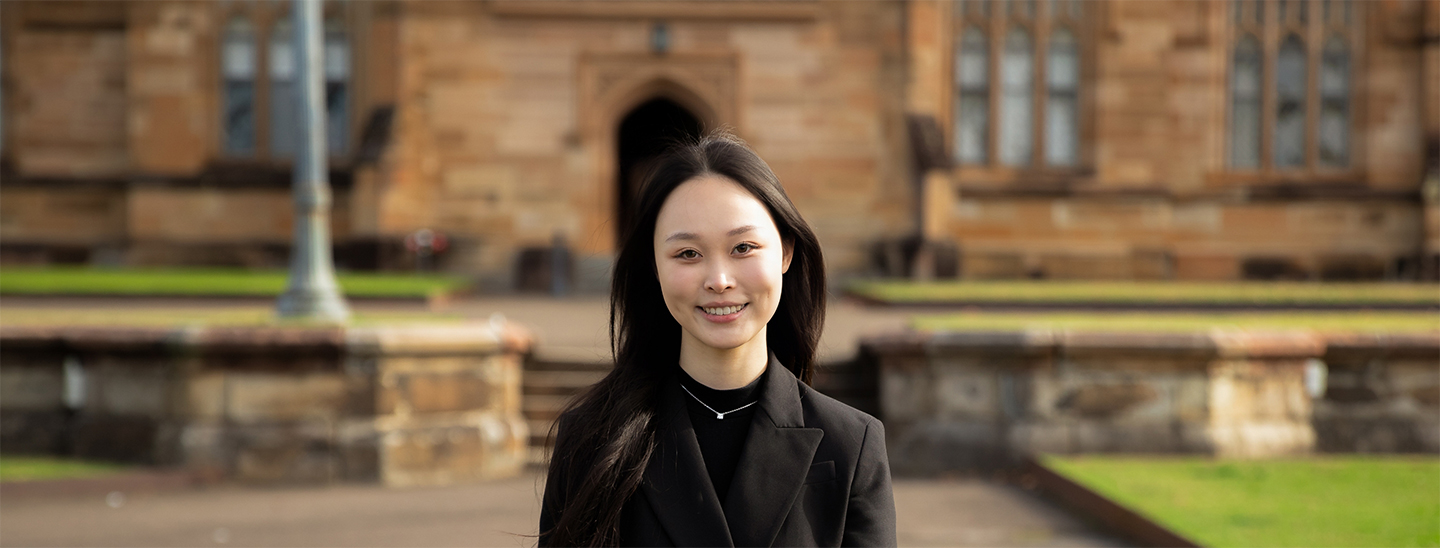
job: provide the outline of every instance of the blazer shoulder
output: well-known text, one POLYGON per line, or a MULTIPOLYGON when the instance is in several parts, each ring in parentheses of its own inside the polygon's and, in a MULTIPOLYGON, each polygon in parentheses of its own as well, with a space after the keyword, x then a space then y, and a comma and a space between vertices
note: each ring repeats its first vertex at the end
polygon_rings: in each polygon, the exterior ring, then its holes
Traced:
POLYGON ((858 436, 862 436, 868 428, 883 427, 881 421, 873 416, 835 399, 803 383, 799 383, 803 408, 807 427, 816 427, 831 431, 837 430, 854 433, 858 436))

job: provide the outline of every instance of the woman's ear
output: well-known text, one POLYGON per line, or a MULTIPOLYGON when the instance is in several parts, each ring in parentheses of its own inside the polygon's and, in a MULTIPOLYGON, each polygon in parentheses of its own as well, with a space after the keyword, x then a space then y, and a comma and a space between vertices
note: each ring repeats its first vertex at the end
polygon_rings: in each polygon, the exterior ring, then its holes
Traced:
POLYGON ((792 241, 788 240, 782 240, 782 251, 783 255, 782 260, 782 274, 787 272, 792 260, 794 247, 792 241))

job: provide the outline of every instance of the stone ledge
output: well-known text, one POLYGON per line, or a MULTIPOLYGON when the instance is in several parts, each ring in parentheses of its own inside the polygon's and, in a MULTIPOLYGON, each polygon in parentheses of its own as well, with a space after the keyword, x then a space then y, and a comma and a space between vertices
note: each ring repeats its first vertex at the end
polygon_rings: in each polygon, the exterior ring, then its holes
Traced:
MULTIPOLYGON (((912 331, 869 337, 861 342, 862 348, 871 353, 895 357, 933 357, 939 355, 1003 355, 1011 357, 1044 357, 1054 355, 1070 357, 1106 355, 1183 357, 1187 358, 1242 357, 1271 358, 1298 357, 1319 357, 1325 353, 1327 338, 1306 330, 1261 332, 1214 330, 1208 333, 1163 333, 1089 332, 1066 330, 1018 330, 1011 331, 945 332, 924 333, 912 331)), ((1411 336, 1384 338, 1385 349, 1402 349, 1420 355, 1431 349, 1440 353, 1440 337, 1411 336)))
POLYGON ((1440 334, 1435 333, 1425 334, 1390 334, 1369 333, 1365 334, 1343 334, 1327 335, 1326 340, 1327 346, 1325 354, 1327 362, 1332 358, 1361 356, 1370 357, 1429 359, 1440 361, 1440 334))
POLYGON ((517 352, 530 347, 533 338, 529 331, 507 322, 500 328, 487 324, 472 324, 448 326, 414 326, 371 328, 352 328, 345 333, 345 344, 353 355, 481 355, 502 352, 517 352))
POLYGON ((422 325, 391 327, 192 327, 170 328, 96 327, 0 327, 0 344, 8 350, 102 352, 185 355, 321 356, 335 358, 343 354, 367 356, 382 355, 481 355, 505 352, 526 352, 534 339, 527 329, 508 323, 498 327, 485 323, 454 325, 422 325))

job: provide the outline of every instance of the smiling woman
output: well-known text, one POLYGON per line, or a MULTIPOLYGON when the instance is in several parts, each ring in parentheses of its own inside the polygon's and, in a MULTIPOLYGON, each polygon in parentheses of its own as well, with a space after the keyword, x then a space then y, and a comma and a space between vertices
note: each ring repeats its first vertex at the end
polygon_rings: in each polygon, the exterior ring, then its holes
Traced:
POLYGON ((612 284, 610 329, 616 367, 561 415, 540 518, 540 546, 787 546, 895 545, 895 514, 882 423, 809 388, 825 307, 825 273, 819 243, 767 165, 741 141, 727 134, 713 134, 670 151, 657 162, 642 187, 635 226, 623 241, 612 284))

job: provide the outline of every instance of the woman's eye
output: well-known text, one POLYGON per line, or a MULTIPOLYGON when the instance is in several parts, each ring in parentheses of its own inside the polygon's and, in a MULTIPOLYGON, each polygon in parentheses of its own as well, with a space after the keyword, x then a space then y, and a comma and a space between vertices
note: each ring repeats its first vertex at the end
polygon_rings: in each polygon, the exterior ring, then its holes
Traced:
POLYGON ((747 253, 755 248, 752 244, 744 243, 739 244, 735 247, 735 251, 742 254, 747 253))
POLYGON ((679 253, 677 257, 685 259, 692 259, 700 257, 696 251, 687 249, 679 253))

